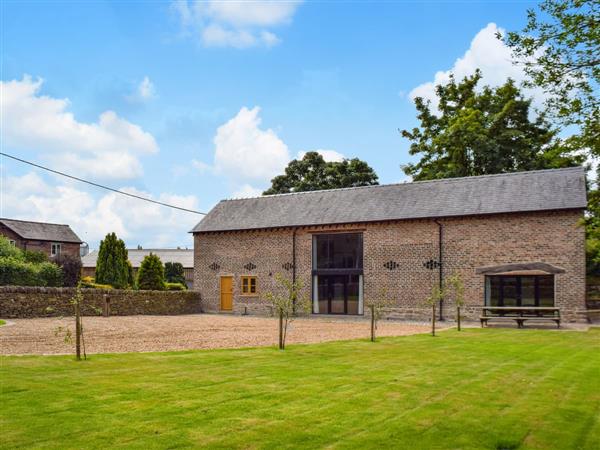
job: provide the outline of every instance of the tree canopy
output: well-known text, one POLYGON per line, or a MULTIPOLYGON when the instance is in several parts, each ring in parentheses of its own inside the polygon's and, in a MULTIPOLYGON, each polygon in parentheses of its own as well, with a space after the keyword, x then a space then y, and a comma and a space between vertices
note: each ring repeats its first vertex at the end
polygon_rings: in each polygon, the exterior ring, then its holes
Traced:
POLYGON ((128 253, 123 240, 119 239, 114 232, 108 234, 100 243, 95 274, 95 282, 101 284, 107 284, 119 289, 123 289, 129 287, 128 253))
POLYGON ((150 253, 152 254, 145 256, 141 264, 138 272, 137 285, 138 289, 147 290, 165 290, 164 267, 160 259, 157 255, 150 253))
POLYGON ((543 0, 539 7, 539 11, 529 9, 527 26, 520 32, 510 32, 504 37, 507 44, 512 49, 516 64, 521 65, 529 76, 526 85, 541 87, 549 97, 546 103, 551 113, 565 125, 576 125, 581 130, 568 141, 576 147, 590 149, 595 156, 600 156, 600 5, 599 0, 543 0))
POLYGON ((422 155, 419 162, 403 166, 404 172, 417 180, 422 180, 501 173, 539 169, 565 167, 581 164, 583 156, 575 154, 556 137, 557 131, 551 128, 543 113, 538 113, 536 118, 532 119, 531 100, 525 98, 512 79, 501 86, 493 88, 488 86, 478 87, 483 74, 478 70, 475 74, 457 82, 452 75, 448 84, 436 86, 436 92, 439 102, 438 111, 433 109, 430 103, 419 97, 415 101, 420 127, 402 131, 402 136, 411 141, 410 155, 422 155))
POLYGON ((265 195, 341 188, 374 185, 378 184, 378 177, 372 168, 365 162, 357 158, 340 161, 327 161, 317 152, 307 152, 302 159, 295 159, 288 164, 283 175, 277 176, 271 180, 272 186, 262 194, 265 195))
POLYGON ((178 262, 166 262, 164 266, 165 278, 166 282, 173 283, 179 283, 186 287, 186 282, 184 272, 184 268, 182 264, 178 262))

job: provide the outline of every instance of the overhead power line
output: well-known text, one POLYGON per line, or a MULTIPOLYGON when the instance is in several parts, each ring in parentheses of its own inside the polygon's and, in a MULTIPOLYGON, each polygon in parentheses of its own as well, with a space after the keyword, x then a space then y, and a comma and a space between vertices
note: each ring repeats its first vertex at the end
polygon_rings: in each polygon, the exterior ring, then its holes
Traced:
POLYGON ((103 189, 110 191, 133 198, 166 207, 200 215, 206 215, 206 213, 172 205, 166 203, 140 196, 103 185, 77 177, 66 173, 51 169, 47 167, 13 156, 0 151, 0 155, 7 157, 22 163, 27 164, 40 169, 68 178, 97 187, 103 189))

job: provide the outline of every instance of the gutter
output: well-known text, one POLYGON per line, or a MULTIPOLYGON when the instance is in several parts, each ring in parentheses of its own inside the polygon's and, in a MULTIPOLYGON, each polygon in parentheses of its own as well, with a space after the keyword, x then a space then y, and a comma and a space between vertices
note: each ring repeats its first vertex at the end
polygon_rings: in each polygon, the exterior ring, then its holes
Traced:
MULTIPOLYGON (((443 225, 438 219, 434 219, 434 221, 438 226, 438 255, 439 277, 439 286, 440 292, 442 292, 443 286, 443 225)), ((439 304, 439 320, 442 321, 444 320, 443 313, 443 298, 441 298, 439 304)))

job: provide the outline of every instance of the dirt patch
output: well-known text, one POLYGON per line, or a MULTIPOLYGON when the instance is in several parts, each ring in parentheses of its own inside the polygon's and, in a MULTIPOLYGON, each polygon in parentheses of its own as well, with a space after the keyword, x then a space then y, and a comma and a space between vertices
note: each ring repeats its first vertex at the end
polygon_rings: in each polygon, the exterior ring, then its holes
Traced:
MULTIPOLYGON (((85 317, 84 322, 87 353, 108 353, 246 347, 276 345, 278 337, 277 321, 273 318, 248 317, 206 314, 164 316, 85 317)), ((74 318, 39 318, 35 319, 13 319, 14 325, 0 327, 0 354, 8 355, 23 354, 64 354, 73 352, 73 345, 64 342, 64 334, 56 334, 58 327, 74 329, 74 318)), ((314 343, 337 340, 368 338, 370 331, 370 322, 366 320, 347 320, 312 318, 294 320, 288 333, 288 343, 314 343)), ((400 336, 428 332, 429 325, 416 323, 381 321, 378 327, 378 336, 400 336)))

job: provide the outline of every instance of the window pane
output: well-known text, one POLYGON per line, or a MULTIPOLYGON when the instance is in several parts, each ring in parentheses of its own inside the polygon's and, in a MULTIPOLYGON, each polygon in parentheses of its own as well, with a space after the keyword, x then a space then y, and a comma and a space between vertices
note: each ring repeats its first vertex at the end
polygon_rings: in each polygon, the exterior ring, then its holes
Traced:
POLYGON ((530 276, 523 276, 525 277, 520 277, 521 281, 521 306, 536 306, 535 297, 535 278, 530 276))
POLYGON ((358 233, 340 233, 342 234, 320 235, 316 236, 316 269, 329 269, 334 268, 338 269, 345 268, 359 269, 363 267, 362 258, 362 234, 358 233))
POLYGON ((552 274, 548 276, 538 276, 539 302, 539 306, 548 307, 554 307, 554 278, 552 274))
POLYGON ((244 277, 242 279, 242 293, 248 293, 248 278, 244 277))
POLYGON ((317 281, 318 287, 319 312, 325 314, 329 313, 328 306, 328 300, 329 296, 328 289, 328 278, 319 276, 317 281))
POLYGON ((359 314, 359 275, 350 275, 349 280, 347 286, 347 314, 359 314))
POLYGON ((488 277, 489 283, 489 293, 488 291, 489 299, 489 306, 497 307, 501 306, 500 295, 500 277, 493 276, 488 277))
POLYGON ((503 277, 502 281, 503 289, 503 296, 504 306, 508 307, 513 306, 518 306, 517 295, 517 277, 503 277))
POLYGON ((345 276, 334 276, 330 278, 331 308, 331 313, 336 314, 340 314, 345 312, 344 307, 344 292, 345 276))
POLYGON ((250 279, 250 292, 252 293, 256 293, 256 277, 255 279, 254 277, 250 279))

